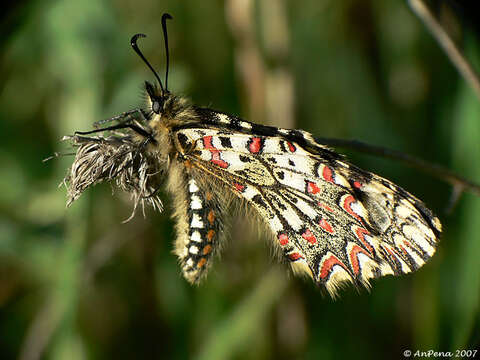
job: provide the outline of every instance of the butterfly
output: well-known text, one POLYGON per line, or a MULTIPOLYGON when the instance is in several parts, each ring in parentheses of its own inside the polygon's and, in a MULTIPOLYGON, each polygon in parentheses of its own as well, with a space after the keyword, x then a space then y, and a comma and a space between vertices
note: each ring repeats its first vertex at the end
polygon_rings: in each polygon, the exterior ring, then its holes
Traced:
POLYGON ((75 159, 67 177, 69 204, 90 186, 108 180, 133 195, 135 205, 149 203, 161 212, 162 204, 158 192, 164 185, 172 197, 176 229, 175 252, 179 259, 183 275, 190 283, 198 283, 206 274, 226 235, 225 219, 232 204, 240 204, 248 209, 247 216, 258 218, 265 233, 270 235, 274 247, 278 249, 295 273, 307 275, 334 296, 342 285, 351 283, 359 287, 369 287, 371 279, 386 275, 402 275, 416 270, 433 256, 441 231, 441 222, 420 200, 385 178, 361 169, 350 163, 341 155, 318 141, 308 132, 261 125, 218 111, 193 105, 187 99, 172 94, 168 89, 168 67, 169 59, 166 20, 172 17, 164 13, 162 21, 167 59, 165 86, 136 43, 143 34, 137 34, 131 40, 132 47, 156 76, 158 86, 145 81, 146 107, 129 111, 108 120, 119 124, 86 132, 76 132, 70 139, 77 148, 75 159))

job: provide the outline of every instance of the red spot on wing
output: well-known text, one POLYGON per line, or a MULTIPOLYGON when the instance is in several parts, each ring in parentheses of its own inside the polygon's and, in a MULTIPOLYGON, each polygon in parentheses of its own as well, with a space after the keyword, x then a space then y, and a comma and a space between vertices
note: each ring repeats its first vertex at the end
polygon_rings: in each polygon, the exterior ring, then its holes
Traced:
POLYGON ((212 141, 212 136, 204 136, 203 139, 204 148, 212 153, 211 154, 211 159, 210 161, 216 165, 222 168, 226 168, 230 165, 222 159, 221 160, 220 154, 221 154, 220 150, 219 150, 213 146, 212 141))
POLYGON ((234 182, 233 185, 237 191, 242 192, 245 190, 245 186, 240 184, 236 182, 234 182))
POLYGON ((359 227, 358 226, 355 232, 357 237, 365 246, 365 247, 370 253, 373 257, 374 251, 374 250, 370 244, 365 240, 365 235, 369 235, 370 234, 369 231, 363 228, 359 227))
POLYGON ((344 200, 343 206, 346 211, 351 215, 361 222, 363 222, 362 218, 356 213, 355 213, 351 207, 352 203, 356 202, 356 200, 352 195, 348 195, 344 200))
POLYGON ((324 230, 328 232, 333 234, 334 232, 334 231, 331 225, 323 218, 322 218, 319 223, 320 227, 324 230))
POLYGON ((330 255, 328 259, 327 259, 323 262, 322 267, 320 271, 320 276, 323 280, 327 279, 332 268, 336 265, 338 265, 345 269, 346 269, 344 264, 336 257, 334 255, 330 255))
POLYGON ((261 138, 257 137, 252 137, 249 142, 248 149, 251 153, 259 153, 262 147, 262 142, 261 138))
POLYGON ((316 183, 308 181, 307 184, 307 192, 312 194, 316 194, 320 192, 321 190, 317 185, 316 183))
POLYGON ((292 253, 288 255, 290 260, 293 261, 300 260, 298 259, 304 258, 300 253, 296 252, 294 253, 292 253))
POLYGON ((294 152, 296 151, 296 147, 291 142, 287 142, 287 144, 289 148, 290 152, 294 152))
POLYGON ((310 243, 313 244, 315 244, 317 241, 316 237, 313 234, 308 228, 301 236, 310 243))
POLYGON ((219 151, 212 145, 212 136, 204 136, 203 139, 204 148, 208 150, 215 150, 219 151))
POLYGON ((325 180, 329 182, 334 183, 333 179, 333 175, 332 171, 328 166, 324 166, 323 168, 322 175, 324 179, 325 180))
POLYGON ((280 234, 278 237, 280 244, 280 245, 284 246, 288 244, 289 240, 287 235, 285 234, 280 234))
POLYGON ((229 164, 220 158, 218 153, 218 155, 217 156, 213 155, 212 154, 212 158, 211 162, 218 166, 222 168, 226 168, 230 165, 229 164))
POLYGON ((353 183, 354 187, 358 188, 358 189, 362 187, 362 184, 360 182, 356 181, 353 183))
POLYGON ((361 253, 366 254, 364 255, 369 256, 362 248, 357 245, 354 245, 351 250, 349 256, 350 254, 350 259, 355 275, 357 275, 359 273, 360 269, 358 257, 358 254, 361 253))

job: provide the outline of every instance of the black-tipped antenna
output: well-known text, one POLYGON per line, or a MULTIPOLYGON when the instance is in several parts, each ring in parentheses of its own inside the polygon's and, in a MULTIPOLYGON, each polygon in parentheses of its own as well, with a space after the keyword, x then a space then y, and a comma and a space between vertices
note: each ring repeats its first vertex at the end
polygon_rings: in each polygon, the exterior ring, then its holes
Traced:
MULTIPOLYGON (((133 49, 141 58, 146 64, 154 74, 159 83, 160 87, 162 91, 162 95, 165 93, 161 80, 157 73, 144 56, 138 47, 137 42, 138 38, 142 37, 146 37, 146 35, 141 33, 138 33, 131 38, 131 45, 133 49)), ((167 57, 167 65, 168 63, 168 55, 167 57)), ((168 64, 167 66, 167 74, 168 72, 168 64)), ((163 16, 162 18, 162 23, 163 21, 163 16)))
POLYGON ((165 88, 168 93, 168 83, 169 63, 169 51, 168 40, 166 22, 167 19, 173 19, 173 18, 170 14, 166 13, 165 12, 162 16, 161 20, 164 38, 165 43, 166 55, 166 67, 165 84, 165 88))

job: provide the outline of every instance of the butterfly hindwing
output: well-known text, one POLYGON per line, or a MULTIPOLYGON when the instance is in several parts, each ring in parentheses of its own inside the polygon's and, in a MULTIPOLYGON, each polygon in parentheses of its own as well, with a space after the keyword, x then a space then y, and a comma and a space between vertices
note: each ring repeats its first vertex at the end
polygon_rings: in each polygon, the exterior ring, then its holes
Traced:
MULTIPOLYGON (((370 174, 366 177, 362 175, 362 171, 350 164, 351 183, 356 195, 365 206, 369 215, 370 222, 375 230, 383 236, 382 250, 386 259, 390 263, 395 274, 405 273, 415 270, 424 264, 434 254, 437 240, 441 232, 441 225, 439 219, 418 199, 393 183, 374 174, 370 174)), ((346 168, 340 168, 338 172, 345 172, 346 168)))

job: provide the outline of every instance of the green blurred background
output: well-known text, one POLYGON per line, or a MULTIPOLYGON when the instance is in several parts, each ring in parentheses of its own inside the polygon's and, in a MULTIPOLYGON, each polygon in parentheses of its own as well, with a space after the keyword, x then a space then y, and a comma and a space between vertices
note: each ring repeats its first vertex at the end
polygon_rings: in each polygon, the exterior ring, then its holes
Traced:
MULTIPOLYGON (((171 55, 170 90, 187 95, 196 103, 241 116, 249 120, 283 126, 302 128, 319 136, 355 139, 403 151, 444 165, 473 180, 480 181, 480 103, 404 1, 316 0, 143 1, 123 0, 81 1, 14 1, 3 10, 0 64, 0 359, 130 359, 134 358, 255 359, 361 359, 402 358, 404 349, 448 351, 480 347, 479 295, 480 281, 480 198, 466 193, 450 216, 444 213, 452 188, 439 180, 395 162, 347 151, 348 156, 362 167, 388 177, 425 201, 442 219, 445 231, 436 256, 417 273, 399 278, 388 277, 374 281, 371 292, 346 289, 336 301, 322 294, 310 280, 296 278, 273 258, 267 242, 233 224, 231 238, 203 284, 195 288, 184 282, 172 251, 174 236, 169 198, 165 195, 166 210, 162 215, 148 210, 145 219, 139 213, 130 223, 122 224, 133 208, 128 196, 103 185, 90 189, 69 209, 65 210, 65 188, 58 188, 73 158, 63 157, 42 164, 42 160, 56 151, 69 152, 67 144, 58 141, 63 135, 90 129, 93 122, 141 105, 143 80, 154 77, 129 47, 129 38, 138 31, 149 35, 139 43, 148 59, 163 73, 165 61, 160 15, 167 10, 175 19, 169 23, 171 55)), ((479 64, 478 38, 465 17, 443 2, 435 4, 442 22, 460 42, 469 60, 479 64)))

